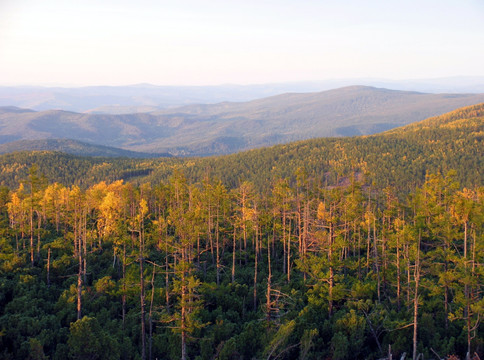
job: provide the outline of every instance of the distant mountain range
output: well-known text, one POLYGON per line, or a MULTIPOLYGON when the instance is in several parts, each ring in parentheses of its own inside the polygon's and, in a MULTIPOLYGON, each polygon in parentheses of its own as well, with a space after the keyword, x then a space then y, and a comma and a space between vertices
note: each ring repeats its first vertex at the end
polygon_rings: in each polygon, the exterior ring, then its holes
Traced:
MULTIPOLYGON (((37 111, 6 107, 0 109, 0 143, 7 143, 20 140, 73 139, 81 142, 150 153, 170 153, 176 155, 212 155, 230 153, 248 149, 310 138, 334 136, 350 136, 372 134, 422 120, 429 117, 439 115, 457 108, 484 102, 484 94, 433 94, 391 90, 361 86, 351 86, 334 90, 312 93, 299 93, 285 94, 241 103, 225 102, 216 104, 192 105, 153 112, 117 115, 77 113, 57 110, 37 111)), ((10 145, 5 145, 2 150, 8 152, 10 145)), ((28 150, 28 143, 23 142, 22 146, 28 150)))
POLYGON ((484 93, 484 77, 462 77, 456 77, 429 79, 399 80, 391 80, 367 78, 351 79, 338 79, 321 81, 247 85, 189 86, 157 86, 149 84, 141 84, 125 86, 95 86, 71 88, 65 87, 0 86, 0 106, 13 106, 40 111, 56 109, 76 112, 118 114, 149 112, 191 104, 212 104, 222 102, 244 102, 285 93, 304 93, 317 92, 355 85, 361 85, 406 91, 416 91, 430 93, 484 93))

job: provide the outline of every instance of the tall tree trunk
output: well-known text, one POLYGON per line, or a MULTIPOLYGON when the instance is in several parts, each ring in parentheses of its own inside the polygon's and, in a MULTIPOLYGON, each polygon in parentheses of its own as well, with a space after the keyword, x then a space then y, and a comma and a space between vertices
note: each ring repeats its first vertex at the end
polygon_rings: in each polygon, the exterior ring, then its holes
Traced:
POLYGON ((471 311, 470 304, 471 306, 470 292, 468 280, 468 238, 468 222, 464 220, 464 264, 465 278, 464 291, 466 302, 466 317, 467 339, 467 354, 471 354, 471 343, 472 339, 471 330, 472 326, 471 325, 471 311))
MULTIPOLYGON (((77 254, 78 252, 78 266, 77 287, 77 320, 81 319, 82 295, 82 269, 83 271, 82 262, 82 251, 78 248, 77 254)), ((79 236, 78 241, 79 247, 81 246, 81 238, 78 233, 74 236, 79 236)))
POLYGON ((258 225, 256 225, 255 244, 255 255, 254 276, 254 281, 253 302, 253 308, 255 312, 257 309, 257 282, 258 262, 259 243, 258 238, 258 225))
POLYGON ((37 218, 38 216, 37 223, 37 241, 36 256, 38 260, 40 257, 41 239, 41 230, 42 218, 38 212, 37 213, 37 218))
POLYGON ((218 211, 218 206, 217 208, 217 212, 216 217, 217 221, 215 225, 216 235, 215 233, 216 245, 216 280, 217 286, 220 285, 220 257, 219 228, 219 219, 218 221, 219 216, 218 211))
POLYGON ((397 310, 400 311, 400 307, 401 287, 401 279, 400 258, 400 248, 399 239, 400 235, 401 234, 397 233, 396 238, 396 264, 397 270, 396 268, 397 274, 397 310))
POLYGON ((417 249, 415 267, 414 271, 415 287, 414 302, 413 337, 413 360, 417 360, 417 342, 418 320, 418 295, 420 275, 420 234, 419 236, 419 240, 417 245, 417 249))
POLYGON ((329 300, 328 309, 328 314, 330 318, 331 318, 333 311, 333 298, 334 276, 334 270, 332 262, 333 262, 333 241, 334 231, 332 222, 330 222, 329 233, 329 249, 328 253, 329 265, 329 287, 328 302, 329 300))
MULTIPOLYGON (((184 268, 182 271, 181 284, 182 282, 181 291, 181 322, 180 326, 181 330, 181 360, 186 360, 187 358, 186 348, 187 336, 187 323, 186 325, 187 308, 188 304, 187 299, 188 292, 186 282, 186 271, 184 268)), ((187 262, 186 249, 182 249, 182 261, 187 262)))
POLYGON ((379 265, 379 264, 378 243, 376 231, 376 214, 373 219, 373 234, 374 240, 373 238, 374 248, 374 265, 377 276, 377 295, 378 301, 380 304, 381 296, 381 283, 379 265))
POLYGON ((139 257, 140 279, 140 297, 141 319, 141 334, 142 360, 146 360, 146 346, 145 342, 146 340, 145 317, 145 302, 144 279, 144 272, 143 237, 142 232, 140 232, 139 237, 139 257))
POLYGON ((51 249, 49 246, 48 250, 47 265, 47 286, 50 287, 50 261, 51 253, 51 249))
POLYGON ((85 209, 81 211, 82 235, 83 241, 82 239, 83 247, 83 282, 86 282, 87 272, 87 210, 85 209))
POLYGON ((170 309, 170 300, 169 281, 169 263, 168 248, 168 244, 166 239, 165 244, 165 300, 166 308, 169 313, 170 309))
POLYGON ((77 320, 81 319, 82 315, 82 273, 83 269, 82 252, 82 244, 80 212, 80 203, 79 205, 76 200, 74 206, 75 207, 74 214, 74 230, 75 250, 77 254, 78 262, 77 288, 77 320))
POLYGON ((232 270, 231 272, 232 277, 231 279, 233 284, 235 281, 235 271, 236 253, 236 224, 234 219, 233 241, 232 258, 232 270))
POLYGON ((155 288, 154 283, 156 270, 155 265, 153 265, 153 269, 151 283, 151 298, 150 302, 149 319, 149 360, 153 359, 152 358, 152 347, 153 323, 153 319, 152 314, 153 310, 154 296, 155 288))
POLYGON ((291 219, 289 219, 289 230, 287 240, 287 281, 289 284, 290 280, 291 262, 290 263, 291 255, 291 219))
POLYGON ((33 194, 31 198, 30 215, 30 240, 30 255, 31 265, 33 268, 34 264, 34 241, 33 236, 34 238, 33 223, 33 194))
POLYGON ((126 311, 126 245, 124 240, 123 242, 123 255, 122 276, 122 318, 123 330, 125 325, 126 311))
POLYGON ((283 209, 282 220, 282 226, 283 246, 283 273, 286 273, 286 261, 287 257, 286 242, 286 214, 285 209, 283 209))
POLYGON ((271 317, 271 256, 270 249, 271 247, 269 243, 268 244, 267 249, 268 269, 267 287, 266 300, 266 318, 267 322, 269 322, 271 317))

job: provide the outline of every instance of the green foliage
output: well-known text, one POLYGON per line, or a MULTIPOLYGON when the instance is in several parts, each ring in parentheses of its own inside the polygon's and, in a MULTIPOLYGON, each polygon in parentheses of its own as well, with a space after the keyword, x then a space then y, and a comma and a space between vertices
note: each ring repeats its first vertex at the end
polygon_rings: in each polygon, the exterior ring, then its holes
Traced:
POLYGON ((96 318, 83 317, 70 325, 70 332, 68 340, 69 352, 69 358, 82 360, 87 359, 119 359, 119 350, 117 342, 109 336, 109 334, 103 331, 96 318))
MULTIPOLYGON (((411 352, 414 306, 418 305, 417 347, 429 358, 432 348, 440 354, 465 354, 469 348, 482 356, 484 304, 482 282, 484 265, 484 192, 480 179, 475 186, 460 186, 455 171, 426 175, 421 185, 390 186, 381 187, 340 167, 333 183, 329 174, 326 183, 302 166, 292 175, 271 180, 265 192, 258 192, 253 183, 236 180, 233 189, 207 176, 198 184, 178 173, 156 186, 100 182, 85 188, 57 183, 44 186, 31 175, 32 187, 22 185, 0 193, 0 357, 10 359, 141 358, 144 342, 146 358, 180 359, 182 352, 190 359, 322 359, 383 358, 390 344, 394 357, 411 352), (77 306, 81 306, 82 317, 77 320, 77 306), (417 285, 417 269, 422 277, 417 285)), ((449 119, 431 120, 442 126, 474 126, 458 120, 462 116, 454 113, 449 119)), ((382 175, 369 172, 367 180, 382 175)))

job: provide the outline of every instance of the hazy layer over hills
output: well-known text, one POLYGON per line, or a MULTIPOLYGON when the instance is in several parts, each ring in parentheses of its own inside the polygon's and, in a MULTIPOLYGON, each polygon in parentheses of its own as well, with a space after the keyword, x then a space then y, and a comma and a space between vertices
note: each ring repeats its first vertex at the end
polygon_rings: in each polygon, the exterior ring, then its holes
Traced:
POLYGON ((136 151, 190 155, 202 155, 221 154, 298 140, 318 137, 372 134, 441 114, 463 106, 484 102, 484 94, 429 94, 389 90, 358 86, 344 88, 316 93, 300 94, 287 94, 241 103, 223 103, 208 105, 195 105, 149 113, 116 115, 96 114, 82 114, 55 110, 36 112, 7 107, 0 111, 0 143, 23 140, 66 138, 136 151))
POLYGON ((0 106, 13 106, 41 111, 55 109, 78 112, 120 114, 156 111, 161 109, 191 104, 207 104, 227 101, 234 102, 242 102, 285 93, 305 93, 329 90, 352 85, 362 85, 399 90, 433 93, 484 93, 484 77, 462 77, 427 79, 401 80, 390 80, 369 78, 347 79, 337 79, 321 81, 247 85, 187 86, 158 86, 147 84, 143 84, 124 86, 94 86, 73 88, 65 87, 0 86, 0 106))

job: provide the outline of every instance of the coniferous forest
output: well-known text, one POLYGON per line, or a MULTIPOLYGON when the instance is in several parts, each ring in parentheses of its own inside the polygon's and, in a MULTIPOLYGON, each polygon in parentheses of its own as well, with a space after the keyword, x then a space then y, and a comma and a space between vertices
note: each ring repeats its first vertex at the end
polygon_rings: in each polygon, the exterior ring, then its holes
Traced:
MULTIPOLYGON (((197 166, 202 175, 195 176, 193 163, 156 179, 156 170, 149 173, 148 181, 101 180, 80 184, 73 181, 58 182, 42 175, 55 170, 39 165, 30 166, 28 174, 0 188, 0 358, 9 359, 342 359, 419 358, 484 358, 484 191, 482 180, 482 106, 464 111, 467 121, 452 112, 443 122, 432 120, 406 129, 407 137, 398 131, 389 133, 388 143, 382 138, 370 138, 380 150, 402 142, 406 153, 374 152, 370 157, 360 152, 362 138, 353 138, 338 148, 339 159, 324 161, 325 153, 307 143, 287 146, 291 165, 278 175, 268 172, 263 185, 234 170, 243 163, 243 153, 234 157, 200 160, 197 166), (468 169, 471 179, 466 183, 466 175, 448 167, 470 162, 477 165, 468 169), (232 158, 235 165, 224 169, 239 181, 230 182, 218 173, 232 158), (392 166, 379 168, 371 157, 394 159, 384 163, 392 166), (399 169, 397 159, 409 157, 411 164, 399 169), (326 165, 319 174, 312 165, 319 160, 326 165), (436 136, 422 140, 425 131, 436 136), (398 175, 391 181, 384 181, 389 174, 398 175), (472 127, 472 137, 462 131, 472 127), (441 144, 456 144, 447 150, 441 144), (425 169, 425 160, 433 162, 425 169)), ((97 160, 85 167, 101 168, 106 163, 97 160)), ((260 154, 260 162, 265 164, 264 152, 248 152, 248 157, 260 154)), ((143 168, 132 167, 133 175, 146 175, 143 168)))

